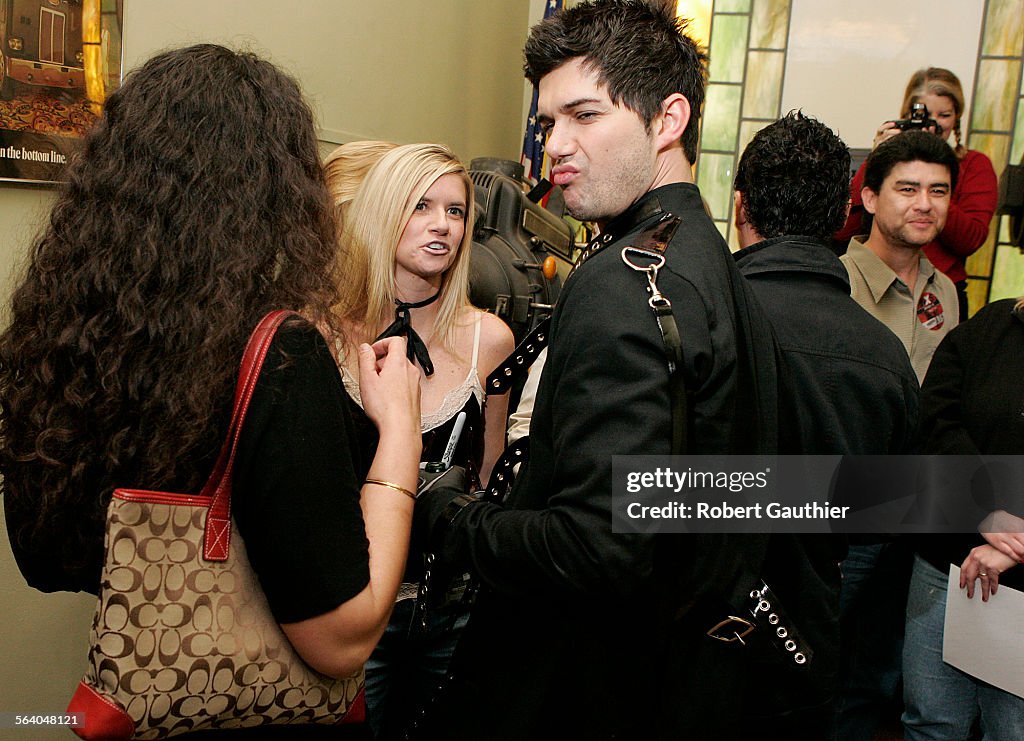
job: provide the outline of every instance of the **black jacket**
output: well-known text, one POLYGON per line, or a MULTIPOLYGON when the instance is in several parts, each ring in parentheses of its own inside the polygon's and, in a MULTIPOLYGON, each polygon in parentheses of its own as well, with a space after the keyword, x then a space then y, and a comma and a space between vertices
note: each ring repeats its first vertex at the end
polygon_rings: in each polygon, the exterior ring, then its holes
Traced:
POLYGON ((504 509, 488 504, 469 505, 452 524, 446 549, 465 553, 485 586, 452 663, 453 681, 428 719, 431 738, 492 739, 652 739, 687 726, 688 716, 662 722, 662 714, 702 716, 707 708, 701 697, 688 697, 683 686, 714 667, 693 665, 685 656, 670 658, 664 570, 687 599, 718 584, 707 572, 715 569, 727 579, 736 536, 661 536, 612 533, 612 455, 669 454, 671 435, 668 370, 662 339, 648 303, 645 277, 623 265, 621 250, 668 211, 682 220, 669 245, 657 286, 672 300, 684 347, 684 377, 693 394, 693 428, 690 449, 694 453, 775 451, 777 426, 775 350, 770 330, 692 184, 674 184, 650 192, 604 229, 602 248, 586 260, 566 282, 553 316, 548 359, 539 385, 531 428, 531 456, 504 509))
MULTIPOLYGON (((759 242, 735 254, 737 265, 752 287, 773 326, 781 351, 780 402, 783 424, 780 434, 780 452, 794 454, 879 454, 912 452, 916 445, 919 384, 901 340, 851 298, 847 270, 826 244, 808 237, 784 236, 759 242)), ((780 574, 777 592, 785 605, 799 616, 799 629, 815 649, 813 681, 817 684, 813 692, 796 680, 788 682, 785 675, 761 687, 751 700, 769 704, 792 704, 794 695, 815 696, 820 702, 816 709, 811 701, 805 707, 803 725, 789 737, 803 737, 831 721, 831 698, 835 696, 839 655, 839 562, 846 553, 846 537, 839 535, 775 535, 771 542, 765 572, 780 574), (806 567, 797 574, 784 565, 802 558, 806 567)))
MULTIPOLYGON (((1024 453, 1024 386, 1020 383, 1024 373, 1024 316, 1013 311, 1014 299, 1004 299, 985 306, 973 318, 952 329, 936 350, 922 388, 924 452, 949 455, 1009 455, 1024 453)), ((948 572, 949 563, 961 564, 972 548, 985 542, 980 535, 952 535, 919 536, 915 541, 918 554, 942 572, 948 572)), ((1024 566, 1017 566, 1000 575, 1000 584, 1024 589, 1024 566)), ((1010 511, 1021 514, 1015 502, 1002 504, 1010 511)))
POLYGON ((903 343, 884 325, 851 299, 847 269, 824 243, 808 237, 784 236, 762 241, 735 254, 737 265, 752 287, 773 326, 786 366, 781 387, 785 417, 789 423, 781 431, 780 448, 783 453, 826 454, 889 454, 913 452, 917 444, 918 384, 903 343))

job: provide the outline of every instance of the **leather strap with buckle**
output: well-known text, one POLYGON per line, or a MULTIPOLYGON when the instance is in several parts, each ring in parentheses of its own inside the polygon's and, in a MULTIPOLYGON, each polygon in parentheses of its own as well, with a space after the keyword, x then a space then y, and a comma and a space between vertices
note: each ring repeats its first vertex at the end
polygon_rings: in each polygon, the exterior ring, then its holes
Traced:
POLYGON ((759 587, 751 591, 749 595, 751 601, 750 612, 756 625, 763 629, 768 641, 790 661, 799 666, 804 666, 812 660, 814 652, 801 635, 776 596, 762 579, 759 587))
POLYGON ((529 448, 529 436, 527 435, 514 442, 507 447, 493 467, 488 484, 481 496, 481 500, 499 504, 503 504, 510 491, 516 475, 516 467, 528 460, 529 448))
POLYGON ((535 327, 514 350, 511 354, 498 365, 488 376, 485 382, 485 391, 486 395, 504 394, 519 380, 525 378, 530 367, 540 353, 548 344, 550 316, 539 322, 535 327))
POLYGON ((755 624, 743 618, 731 615, 721 621, 708 630, 706 634, 710 637, 723 642, 730 643, 738 641, 741 645, 746 645, 742 639, 755 630, 755 624))

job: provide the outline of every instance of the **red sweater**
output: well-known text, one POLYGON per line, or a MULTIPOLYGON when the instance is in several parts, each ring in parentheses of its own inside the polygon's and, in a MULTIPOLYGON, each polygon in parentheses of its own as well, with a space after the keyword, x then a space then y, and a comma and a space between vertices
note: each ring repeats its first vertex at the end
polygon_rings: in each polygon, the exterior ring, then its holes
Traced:
MULTIPOLYGON (((988 236, 989 226, 997 205, 998 181, 991 162, 986 155, 975 150, 969 150, 960 162, 957 183, 952 195, 946 223, 936 240, 924 246, 925 254, 932 263, 955 283, 966 279, 965 259, 980 248, 988 236)), ((854 236, 862 234, 862 218, 865 213, 861 197, 865 167, 863 163, 851 182, 851 210, 845 226, 833 236, 835 240, 846 243, 854 236)))

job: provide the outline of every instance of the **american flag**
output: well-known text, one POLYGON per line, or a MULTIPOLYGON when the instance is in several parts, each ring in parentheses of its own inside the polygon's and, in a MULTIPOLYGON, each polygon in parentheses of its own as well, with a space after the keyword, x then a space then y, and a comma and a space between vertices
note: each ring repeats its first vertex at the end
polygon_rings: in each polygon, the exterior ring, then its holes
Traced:
MULTIPOLYGON (((538 92, 534 87, 528 119, 526 125, 523 143, 521 162, 524 166, 525 174, 535 182, 547 174, 550 168, 548 160, 544 152, 544 134, 537 122, 538 92)), ((563 0, 547 0, 544 13, 544 19, 562 10, 563 0)))

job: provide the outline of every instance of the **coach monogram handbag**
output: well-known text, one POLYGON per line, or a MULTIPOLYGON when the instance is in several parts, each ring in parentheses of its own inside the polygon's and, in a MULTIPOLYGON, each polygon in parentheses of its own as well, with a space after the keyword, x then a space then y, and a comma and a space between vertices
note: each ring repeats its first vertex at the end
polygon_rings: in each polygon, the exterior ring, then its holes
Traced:
POLYGON ((160 739, 206 728, 235 728, 273 724, 359 722, 365 718, 362 671, 345 679, 332 679, 313 670, 298 656, 272 615, 231 516, 232 469, 245 414, 267 351, 280 324, 294 312, 276 311, 263 318, 250 339, 243 356, 228 435, 209 480, 199 495, 120 489, 114 493, 108 509, 105 554, 99 601, 91 631, 88 669, 67 709, 82 721, 74 730, 85 739, 160 739))

